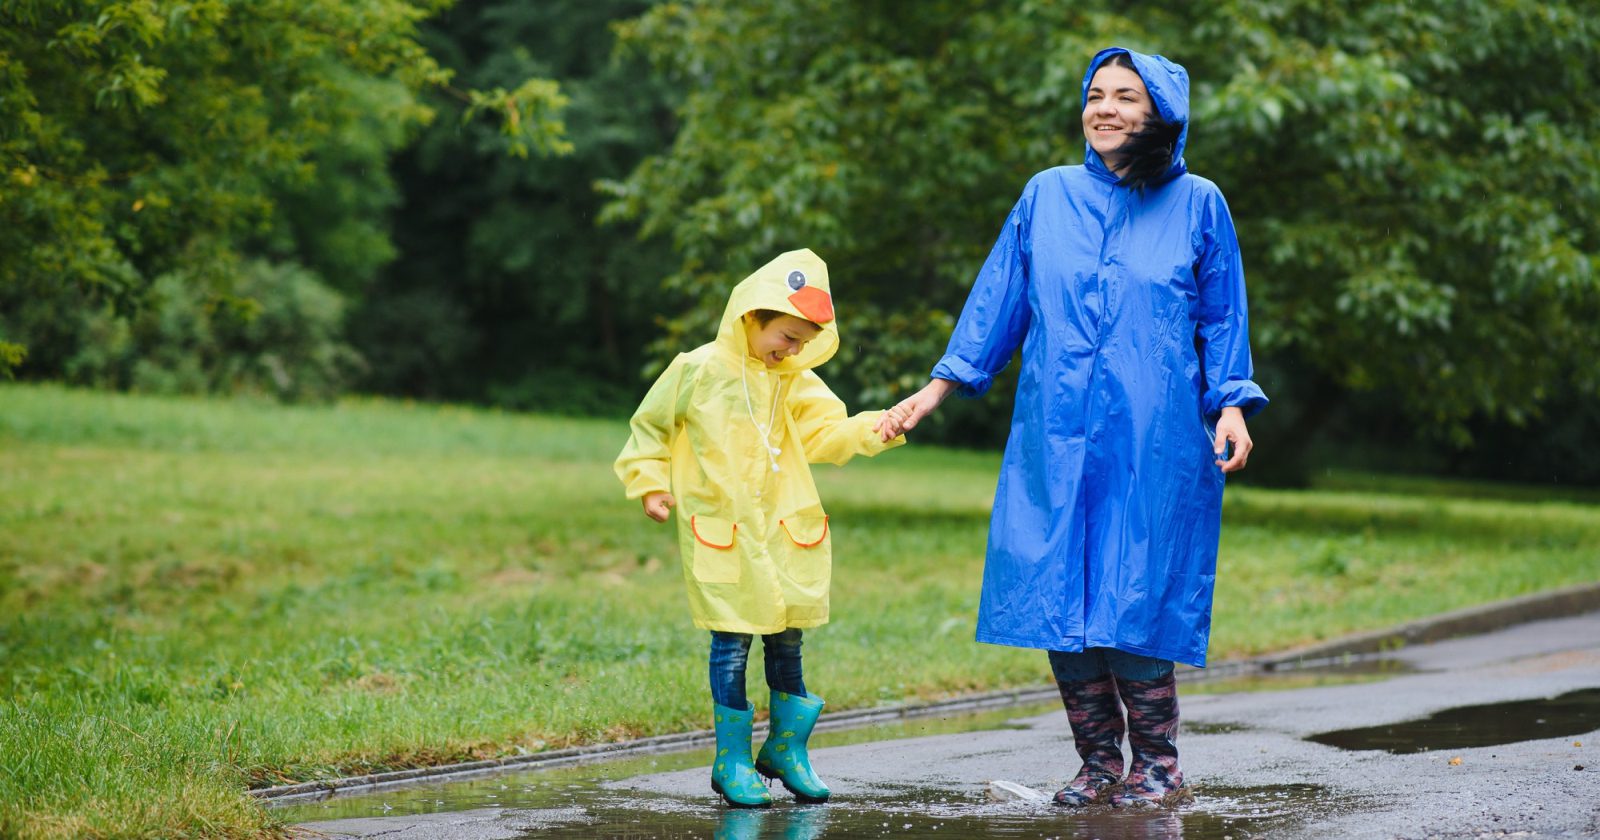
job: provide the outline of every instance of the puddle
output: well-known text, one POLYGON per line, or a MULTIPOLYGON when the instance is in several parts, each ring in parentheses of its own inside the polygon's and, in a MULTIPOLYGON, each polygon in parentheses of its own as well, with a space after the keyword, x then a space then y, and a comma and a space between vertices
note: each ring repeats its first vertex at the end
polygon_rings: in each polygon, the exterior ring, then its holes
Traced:
MULTIPOLYGON (((709 766, 711 753, 709 745, 695 749, 620 759, 614 758, 544 769, 503 772, 447 781, 410 783, 377 790, 370 788, 312 798, 300 797, 264 802, 275 815, 288 822, 460 811, 488 807, 546 808, 562 800, 551 791, 578 790, 630 777, 709 766)), ((808 742, 815 749, 882 741, 1013 728, 1012 721, 1060 710, 1058 701, 975 712, 892 719, 851 728, 819 731, 808 742)))
MULTIPOLYGON (((876 783, 869 794, 844 795, 825 805, 800 806, 779 790, 774 808, 760 811, 727 810, 708 789, 693 795, 645 792, 616 784, 636 776, 706 768, 712 750, 702 749, 339 795, 320 801, 299 800, 274 805, 273 816, 327 836, 447 836, 467 838, 729 838, 733 840, 811 840, 868 837, 985 838, 1099 838, 1103 840, 1236 840, 1277 835, 1309 818, 1351 807, 1352 800, 1309 785, 1239 788, 1196 786, 1197 802, 1176 811, 1152 813, 1116 811, 1105 806, 1076 812, 1037 802, 990 802, 983 782, 947 788, 876 783)), ((812 744, 821 747, 1002 728, 1011 721, 1058 708, 1050 705, 887 722, 854 729, 816 733, 812 744)))
MULTIPOLYGON (((637 776, 706 768, 711 758, 710 746, 680 752, 645 755, 336 794, 318 800, 299 798, 266 803, 276 818, 330 835, 377 836, 403 829, 403 836, 518 837, 719 837, 763 840, 891 836, 961 838, 978 837, 1225 840, 1271 836, 1307 819, 1352 807, 1352 800, 1306 784, 1246 789, 1198 787, 1198 802, 1175 812, 1149 813, 1116 811, 1106 808, 1072 811, 1034 802, 990 803, 982 785, 922 788, 877 784, 868 795, 851 794, 822 806, 798 806, 779 790, 775 807, 761 812, 726 810, 708 789, 701 795, 641 792, 616 783, 637 776), (450 829, 471 821, 470 832, 450 829)), ((816 748, 1012 728, 1012 721, 1061 710, 1057 702, 993 710, 896 719, 845 729, 819 731, 811 741, 816 748)), ((1308 679, 1323 684, 1387 678, 1406 669, 1391 662, 1357 662, 1198 684, 1185 691, 1262 690, 1293 687, 1308 679)), ((1225 733, 1241 729, 1235 724, 1186 724, 1187 731, 1225 733)))
MULTIPOLYGON (((920 790, 880 790, 869 798, 856 797, 808 807, 782 800, 769 810, 737 810, 720 807, 711 795, 690 800, 678 797, 619 794, 592 784, 547 786, 538 805, 474 810, 456 815, 471 824, 471 831, 458 832, 435 820, 411 824, 412 832, 424 826, 454 836, 521 838, 715 837, 736 840, 807 840, 871 837, 951 838, 1098 838, 1102 840, 1232 840, 1275 836, 1311 817, 1351 806, 1316 786, 1297 785, 1257 788, 1197 788, 1195 804, 1170 812, 1125 812, 1103 806, 1074 812, 1043 803, 989 803, 980 791, 920 790)), ((336 837, 347 833, 370 836, 403 828, 399 823, 383 827, 368 819, 343 822, 315 822, 305 828, 336 837)), ((526 799, 526 789, 513 798, 526 799)))
POLYGON ((1384 750, 1395 754, 1490 746, 1580 734, 1600 729, 1600 688, 1590 688, 1570 692, 1551 698, 1459 707, 1443 710, 1427 718, 1385 725, 1336 731, 1310 736, 1307 740, 1348 750, 1384 750))
POLYGON ((1403 660, 1377 657, 1368 657, 1302 666, 1286 665, 1277 669, 1238 676, 1199 680, 1181 687, 1185 694, 1211 694, 1262 691, 1276 691, 1382 681, 1398 676, 1419 672, 1417 667, 1403 660))

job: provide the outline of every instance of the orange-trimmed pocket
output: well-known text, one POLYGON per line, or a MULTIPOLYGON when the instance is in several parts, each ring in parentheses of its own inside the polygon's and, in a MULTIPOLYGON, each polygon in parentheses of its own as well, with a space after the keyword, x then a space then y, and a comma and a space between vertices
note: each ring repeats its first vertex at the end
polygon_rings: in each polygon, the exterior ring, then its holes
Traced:
POLYGON ((734 545, 737 527, 737 523, 717 518, 695 515, 691 517, 691 529, 698 542, 710 548, 721 550, 731 549, 734 545))
POLYGON ((692 561, 692 572, 696 581, 704 583, 739 583, 741 574, 740 554, 735 548, 737 529, 737 522, 713 517, 694 515, 691 519, 691 530, 696 541, 692 561))
POLYGON ((814 516, 792 517, 780 520, 780 524, 792 542, 802 548, 811 548, 819 545, 827 538, 829 516, 814 516))
POLYGON ((780 525, 792 546, 787 552, 787 567, 790 575, 797 582, 811 583, 828 580, 831 572, 831 550, 829 538, 829 519, 827 515, 788 516, 780 521, 780 525))

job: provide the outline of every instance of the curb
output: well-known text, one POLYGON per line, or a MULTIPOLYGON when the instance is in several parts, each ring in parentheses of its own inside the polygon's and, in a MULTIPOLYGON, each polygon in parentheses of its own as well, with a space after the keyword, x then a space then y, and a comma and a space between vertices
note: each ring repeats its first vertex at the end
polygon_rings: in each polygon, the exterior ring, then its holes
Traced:
MULTIPOLYGON (((1361 633, 1255 658, 1217 663, 1203 670, 1181 666, 1176 675, 1181 682, 1203 682, 1262 672, 1277 672, 1345 662, 1380 655, 1408 645, 1423 644, 1459 636, 1479 634, 1537 620, 1565 617, 1600 610, 1600 581, 1449 612, 1383 630, 1361 633)), ((683 750, 714 742, 714 731, 708 729, 503 758, 292 784, 246 791, 253 798, 275 802, 329 796, 342 791, 393 786, 422 781, 441 781, 504 771, 554 767, 618 757, 683 750)), ((1057 700, 1057 689, 1053 686, 997 691, 926 703, 909 703, 824 714, 814 728, 819 731, 856 727, 877 722, 1021 706, 1057 700)), ((765 733, 766 723, 757 723, 754 734, 765 733)))
POLYGON ((1385 630, 1361 633, 1276 653, 1253 660, 1262 670, 1273 671, 1310 667, 1385 653, 1410 645, 1431 643, 1454 637, 1480 634, 1538 620, 1560 618, 1600 610, 1600 581, 1452 611, 1404 624, 1385 630))

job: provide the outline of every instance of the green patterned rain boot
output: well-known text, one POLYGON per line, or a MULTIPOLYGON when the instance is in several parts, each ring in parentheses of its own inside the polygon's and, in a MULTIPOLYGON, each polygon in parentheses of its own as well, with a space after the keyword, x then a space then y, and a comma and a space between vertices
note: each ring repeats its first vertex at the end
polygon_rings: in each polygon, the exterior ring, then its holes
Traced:
POLYGON ((716 739, 716 752, 712 767, 712 788, 733 807, 756 808, 768 807, 772 804, 771 795, 751 761, 751 746, 754 706, 739 711, 714 703, 714 728, 716 739))
POLYGON ((768 736, 756 760, 756 768, 762 775, 779 780, 802 803, 818 803, 826 801, 830 795, 829 789, 815 773, 808 755, 807 742, 825 702, 814 695, 799 695, 781 692, 772 692, 768 736))

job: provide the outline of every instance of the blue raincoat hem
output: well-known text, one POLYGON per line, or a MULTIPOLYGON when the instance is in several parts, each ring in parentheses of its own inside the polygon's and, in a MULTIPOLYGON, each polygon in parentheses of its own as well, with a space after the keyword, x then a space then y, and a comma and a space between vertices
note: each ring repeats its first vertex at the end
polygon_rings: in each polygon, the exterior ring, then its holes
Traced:
POLYGON ((1196 655, 1176 652, 1166 649, 1120 643, 1104 642, 1088 645, 1081 643, 1074 647, 1032 639, 1026 639, 985 632, 980 632, 975 635, 975 642, 1001 646, 1071 652, 1080 652, 1089 647, 1109 647, 1125 652, 1153 658, 1168 660, 1202 669, 1206 667, 1206 655, 1204 651, 1196 655))

